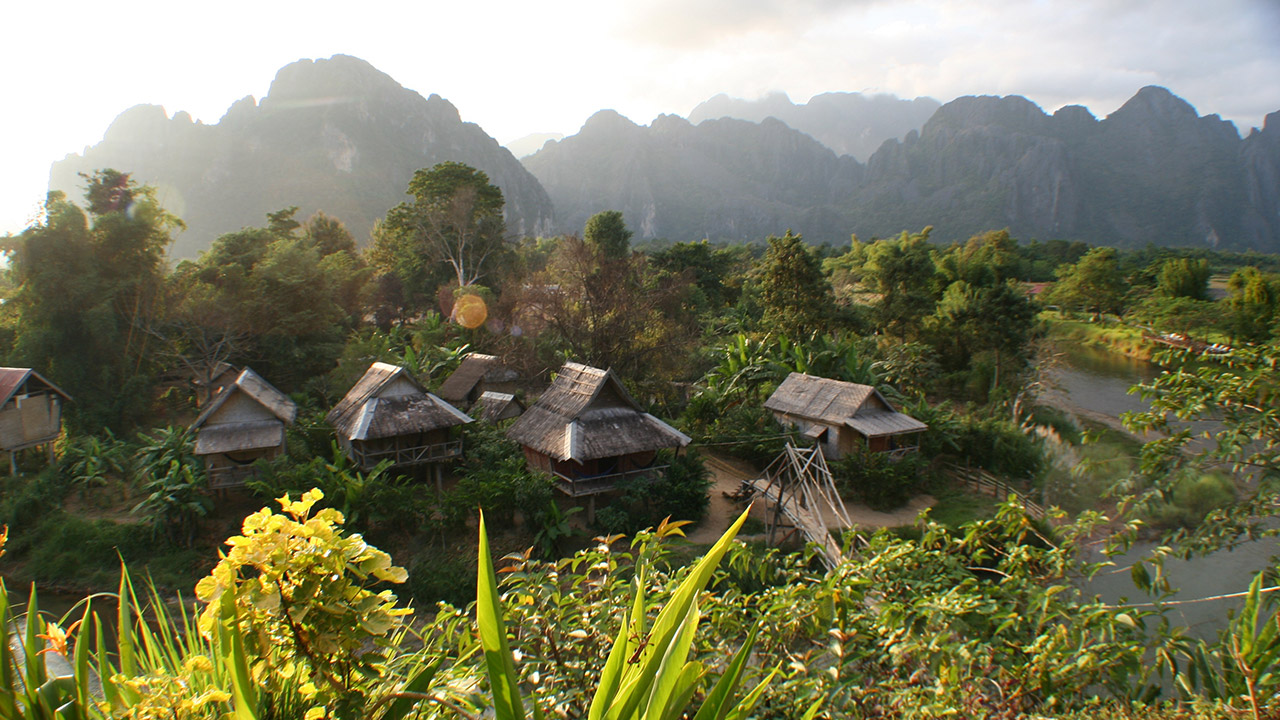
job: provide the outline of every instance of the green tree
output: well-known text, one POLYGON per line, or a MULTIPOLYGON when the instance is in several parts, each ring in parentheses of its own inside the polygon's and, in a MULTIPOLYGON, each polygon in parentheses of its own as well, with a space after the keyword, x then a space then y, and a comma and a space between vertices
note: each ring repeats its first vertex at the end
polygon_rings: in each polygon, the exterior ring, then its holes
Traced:
POLYGON ((603 258, 614 259, 622 258, 630 252, 630 243, 633 233, 626 226, 621 211, 610 210, 597 213, 589 218, 584 228, 583 241, 603 258))
POLYGON ((161 308, 165 250, 171 241, 170 232, 182 224, 159 205, 151 188, 135 184, 126 173, 103 169, 85 177, 88 214, 58 193, 49 193, 41 220, 5 244, 10 282, 17 288, 3 309, 15 319, 16 332, 9 363, 38 368, 77 399, 68 409, 68 419, 76 428, 122 428, 137 420, 147 403, 152 346, 144 329, 161 308))
POLYGON ((904 231, 896 240, 884 240, 870 244, 866 250, 866 260, 863 266, 863 284, 881 297, 875 308, 877 326, 896 337, 909 338, 919 333, 920 319, 933 312, 936 301, 933 286, 937 271, 928 240, 932 227, 928 226, 920 233, 910 235, 904 231))
POLYGON ((1270 273, 1264 273, 1251 265, 1238 270, 1229 278, 1227 303, 1232 313, 1233 334, 1240 339, 1252 342, 1262 342, 1273 336, 1280 313, 1280 276, 1270 273))
POLYGON ((506 251, 503 194, 483 172, 461 163, 449 161, 416 171, 406 191, 414 200, 396 205, 375 229, 369 260, 380 272, 397 276, 405 289, 420 299, 431 297, 435 283, 451 275, 458 288, 476 284, 490 274, 496 256, 506 251), (442 266, 448 271, 442 276, 439 271, 442 266))
POLYGON ((1139 507, 1169 500, 1188 472, 1204 475, 1218 469, 1230 470, 1235 483, 1237 501, 1228 507, 1211 512, 1194 530, 1177 532, 1178 538, 1192 540, 1192 547, 1217 547, 1245 537, 1279 532, 1273 520, 1280 503, 1280 423, 1276 422, 1280 405, 1280 347, 1264 346, 1237 348, 1227 355, 1195 355, 1187 351, 1169 351, 1156 358, 1161 364, 1172 369, 1135 388, 1151 406, 1151 411, 1127 414, 1122 418, 1127 428, 1137 433, 1156 432, 1161 436, 1144 444, 1140 457, 1140 477, 1126 479, 1123 488, 1139 496, 1139 507), (1206 442, 1202 421, 1215 421, 1211 442, 1206 442))
POLYGON ((1160 267, 1157 280, 1157 288, 1160 294, 1169 298, 1186 298, 1203 301, 1208 300, 1208 283, 1212 272, 1206 259, 1195 260, 1188 258, 1172 258, 1164 262, 1160 267))
POLYGON ((1104 313, 1121 314, 1125 308, 1125 295, 1128 287, 1117 259, 1116 249, 1107 247, 1092 248, 1076 264, 1060 266, 1057 271, 1058 280, 1045 299, 1049 302, 1090 312, 1096 317, 1104 313))
POLYGON ((768 237, 769 246, 759 272, 761 295, 765 308, 764 322, 775 326, 800 331, 819 329, 828 313, 831 302, 831 288, 822 271, 820 262, 800 236, 789 231, 782 237, 768 237))

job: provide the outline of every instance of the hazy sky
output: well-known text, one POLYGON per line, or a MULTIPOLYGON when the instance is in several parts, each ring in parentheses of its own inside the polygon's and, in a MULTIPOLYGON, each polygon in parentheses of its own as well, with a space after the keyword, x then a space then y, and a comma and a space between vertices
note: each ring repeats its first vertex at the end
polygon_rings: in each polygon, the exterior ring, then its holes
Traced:
POLYGON ((215 124, 231 103, 247 95, 264 96, 277 69, 295 60, 343 53, 361 57, 423 96, 438 92, 502 143, 533 132, 574 133, 594 111, 610 107, 643 124, 662 112, 683 115, 717 92, 750 99, 778 89, 799 102, 824 91, 890 92, 902 97, 926 95, 945 101, 966 94, 1023 94, 1050 111, 1075 102, 1104 117, 1146 84, 1165 85, 1205 114, 1218 113, 1246 132, 1280 107, 1280 0, 611 0, 345 2, 278 0, 202 2, 135 0, 130 2, 1 0, 0 13, 0 234, 21 230, 44 196, 50 163, 100 140, 109 123, 127 107, 148 102, 215 124))

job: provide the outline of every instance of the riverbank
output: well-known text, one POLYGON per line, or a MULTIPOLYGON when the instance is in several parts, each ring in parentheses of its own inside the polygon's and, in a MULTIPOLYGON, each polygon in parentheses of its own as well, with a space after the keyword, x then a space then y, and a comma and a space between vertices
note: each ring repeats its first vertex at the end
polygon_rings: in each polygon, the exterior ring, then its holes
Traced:
POLYGON ((1059 344, 1067 343, 1102 349, 1129 357, 1146 361, 1150 361, 1159 347, 1146 338, 1142 329, 1116 322, 1104 320, 1097 322, 1090 322, 1070 319, 1055 311, 1045 311, 1039 316, 1048 329, 1047 339, 1052 343, 1059 344))

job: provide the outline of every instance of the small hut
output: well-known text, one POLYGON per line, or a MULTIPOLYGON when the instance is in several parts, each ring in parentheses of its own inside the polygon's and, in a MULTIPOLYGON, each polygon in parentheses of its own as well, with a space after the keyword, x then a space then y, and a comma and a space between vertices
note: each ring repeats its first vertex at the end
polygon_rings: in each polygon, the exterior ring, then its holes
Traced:
POLYGON ((612 372, 568 361, 560 370, 551 386, 507 431, 507 436, 523 446, 528 465, 533 469, 552 475, 561 491, 572 497, 590 496, 611 490, 618 481, 664 469, 653 465, 657 451, 663 449, 678 449, 689 444, 690 438, 659 419, 643 411, 612 372))
POLYGON ((871 386, 817 377, 792 372, 763 405, 783 424, 797 427, 804 435, 818 444, 826 458, 837 459, 859 447, 875 452, 887 452, 898 455, 919 449, 917 435, 927 429, 926 424, 896 410, 884 396, 871 386))
POLYGON ((233 382, 225 386, 216 394, 191 426, 197 433, 195 454, 204 457, 209 488, 222 489, 240 486, 256 473, 252 465, 258 459, 272 459, 286 453, 285 426, 293 423, 297 411, 295 403, 248 367, 238 374, 233 382))
POLYGON ((510 387, 516 377, 515 373, 502 365, 499 357, 477 353, 468 353, 458 367, 440 386, 437 393, 440 398, 458 407, 469 407, 475 404, 486 391, 498 391, 514 389, 510 387))
POLYGON ((440 482, 440 462, 462 456, 463 440, 452 436, 452 428, 472 422, 472 418, 425 389, 405 368, 375 361, 358 382, 329 413, 326 419, 336 429, 340 445, 357 466, 368 471, 384 460, 391 460, 392 467, 403 468, 436 463, 436 480, 440 482))
POLYGON ((513 394, 501 393, 494 391, 486 391, 480 396, 472 410, 481 421, 491 424, 518 417, 526 410, 525 405, 513 394))
POLYGON ((0 368, 0 450, 9 451, 11 474, 16 474, 15 453, 20 450, 41 445, 47 445, 51 462, 53 458, 53 442, 61 433, 61 408, 63 401, 69 401, 70 397, 58 387, 30 368, 5 368, 0 368))

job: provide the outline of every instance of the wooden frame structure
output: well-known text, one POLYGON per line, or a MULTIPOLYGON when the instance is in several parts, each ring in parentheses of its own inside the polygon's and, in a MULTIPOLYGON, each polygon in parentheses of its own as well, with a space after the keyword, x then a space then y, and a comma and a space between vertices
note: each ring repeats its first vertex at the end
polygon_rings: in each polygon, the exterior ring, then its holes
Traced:
POLYGON ((751 492, 765 499, 767 541, 771 544, 780 544, 801 534, 810 542, 820 545, 824 562, 831 569, 843 559, 843 549, 829 532, 826 518, 827 514, 842 527, 850 527, 852 523, 820 449, 816 447, 800 448, 788 442, 783 451, 766 470, 762 478, 745 481, 751 492))

